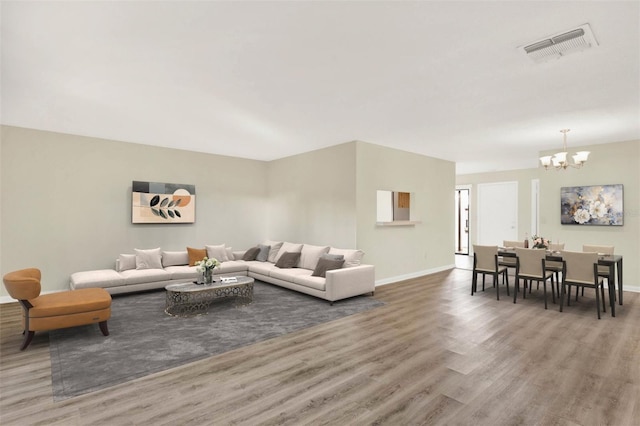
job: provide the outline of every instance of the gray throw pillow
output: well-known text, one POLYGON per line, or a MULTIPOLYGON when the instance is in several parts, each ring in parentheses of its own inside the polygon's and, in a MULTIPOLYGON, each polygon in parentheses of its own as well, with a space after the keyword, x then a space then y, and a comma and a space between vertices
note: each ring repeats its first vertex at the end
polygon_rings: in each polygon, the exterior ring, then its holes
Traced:
POLYGON ((274 266, 281 268, 292 268, 297 265, 300 258, 301 254, 300 252, 284 252, 280 257, 274 266))
POLYGON ((312 274, 312 276, 322 277, 326 277, 326 272, 330 270, 341 269, 344 263, 344 259, 340 259, 334 260, 325 258, 320 256, 316 267, 312 274))
POLYGON ((257 255, 255 260, 263 262, 267 261, 269 254, 270 246, 266 245, 259 244, 257 247, 259 248, 259 252, 257 255))
POLYGON ((323 254, 319 257, 329 260, 344 260, 344 255, 342 254, 332 254, 324 253, 326 254, 323 254))
POLYGON ((242 258, 242 260, 247 261, 251 261, 256 260, 257 257, 260 252, 260 248, 258 247, 252 247, 246 251, 242 258))

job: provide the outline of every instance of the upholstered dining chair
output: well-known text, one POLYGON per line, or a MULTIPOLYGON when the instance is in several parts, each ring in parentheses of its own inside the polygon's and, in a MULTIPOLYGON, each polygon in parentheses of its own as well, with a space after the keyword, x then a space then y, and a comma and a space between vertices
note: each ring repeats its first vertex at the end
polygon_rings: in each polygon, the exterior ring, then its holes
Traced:
MULTIPOLYGON (((594 252, 600 254, 613 255, 614 253, 615 246, 605 245, 583 245, 583 252, 594 252)), ((607 285, 613 285, 615 288, 615 282, 609 283, 609 267, 604 265, 598 265, 598 274, 599 276, 607 279, 607 285)), ((584 296, 584 287, 582 293, 584 296)), ((616 294, 615 290, 613 293, 616 294)))
POLYGON ((524 248, 515 248, 516 256, 516 279, 514 291, 514 303, 516 303, 520 280, 523 280, 523 298, 526 298, 526 294, 527 284, 531 287, 533 281, 543 284, 545 308, 547 310, 547 280, 551 280, 553 302, 555 303, 554 280, 554 273, 546 269, 545 261, 546 251, 544 250, 524 248))
POLYGON ((111 296, 104 288, 88 288, 41 295, 41 271, 36 268, 29 268, 7 273, 3 278, 4 285, 11 297, 18 300, 23 309, 24 340, 19 350, 24 350, 31 342, 36 331, 43 331, 97 323, 103 335, 109 335, 107 322, 111 314, 111 296))
MULTIPOLYGON (((557 293, 559 296, 560 290, 560 278, 559 276, 562 271, 563 266, 562 261, 546 260, 545 264, 546 266, 546 270, 553 272, 555 276, 555 280, 557 288, 557 293)), ((549 249, 552 253, 557 252, 561 252, 565 247, 565 243, 549 243, 549 249)))
POLYGON ((595 252, 584 252, 562 251, 563 264, 562 281, 560 303, 560 312, 563 311, 564 296, 567 292, 567 306, 570 306, 571 292, 571 286, 594 288, 596 297, 597 318, 601 319, 600 310, 600 296, 602 297, 602 311, 606 313, 605 302, 605 297, 603 280, 598 274, 598 254, 595 252), (600 295, 597 290, 600 289, 600 295))
POLYGON ((493 279, 493 285, 496 289, 497 300, 499 300, 499 288, 498 277, 501 273, 503 276, 503 282, 506 286, 507 291, 507 295, 509 295, 509 286, 507 268, 503 266, 498 266, 498 246, 489 246, 477 245, 473 244, 474 257, 473 272, 471 294, 472 296, 477 290, 477 285, 478 275, 482 273, 482 290, 485 290, 485 275, 491 275, 493 279))
MULTIPOLYGON (((516 258, 508 256, 501 256, 498 263, 500 266, 504 266, 508 268, 516 268, 516 258)), ((515 241, 503 240, 503 247, 508 248, 524 248, 524 241, 515 241)))

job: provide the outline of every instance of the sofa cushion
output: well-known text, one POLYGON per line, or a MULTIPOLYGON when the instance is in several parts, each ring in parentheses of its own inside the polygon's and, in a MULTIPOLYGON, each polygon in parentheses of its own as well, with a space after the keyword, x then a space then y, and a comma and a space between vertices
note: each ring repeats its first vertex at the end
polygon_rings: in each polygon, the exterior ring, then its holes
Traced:
POLYGON ((343 266, 344 268, 356 266, 360 265, 364 254, 363 250, 353 249, 338 249, 333 247, 329 249, 329 254, 343 254, 345 262, 343 266))
POLYGON ((162 269, 162 265, 161 258, 162 260, 161 251, 160 247, 155 249, 134 249, 136 256, 136 269, 140 270, 153 269, 162 269))
MULTIPOLYGON (((315 289, 315 290, 324 291, 326 290, 326 279, 321 277, 316 277, 309 275, 305 275, 301 274, 294 277, 293 282, 296 284, 307 287, 315 289)), ((306 273, 312 272, 305 269, 300 269, 308 272, 306 273)))
POLYGON ((207 255, 209 259, 214 258, 221 262, 225 262, 229 260, 227 253, 225 243, 220 245, 206 245, 207 255))
POLYGON ((321 258, 332 260, 344 260, 344 255, 340 254, 332 254, 326 253, 321 255, 321 258))
POLYGON ((263 244, 258 244, 258 247, 260 250, 256 256, 256 260, 259 262, 265 262, 270 259, 269 258, 269 250, 271 250, 271 246, 267 246, 263 244))
POLYGON ((214 274, 242 273, 245 275, 248 269, 248 264, 242 261, 230 260, 220 264, 217 268, 214 269, 214 274))
POLYGON ((206 248, 200 249, 195 248, 187 247, 188 257, 188 266, 195 266, 195 263, 201 260, 205 257, 207 256, 207 252, 206 248))
POLYGON ((136 255, 134 254, 120 254, 118 260, 118 266, 117 270, 120 272, 121 271, 132 269, 136 269, 136 255))
POLYGON ((278 263, 277 262, 282 255, 287 252, 301 252, 303 244, 299 244, 287 242, 284 242, 280 248, 277 255, 276 255, 274 263, 278 263))
POLYGON ((320 258, 317 263, 316 267, 311 275, 318 277, 326 277, 326 273, 328 270, 341 269, 344 263, 344 260, 335 260, 324 258, 320 258))
POLYGON ((283 242, 279 241, 274 241, 268 240, 264 242, 261 244, 269 246, 270 248, 268 255, 267 261, 274 263, 277 261, 276 257, 280 250, 283 244, 283 242))
POLYGON ((300 276, 310 276, 311 272, 310 270, 299 268, 292 268, 282 269, 274 268, 270 273, 269 277, 286 281, 294 282, 295 277, 300 276))
POLYGON ((247 261, 249 261, 256 260, 257 256, 260 252, 260 247, 255 247, 249 248, 244 254, 242 257, 242 260, 247 261))
POLYGON ((248 266, 248 270, 262 275, 269 276, 271 271, 279 269, 275 265, 269 262, 254 261, 246 262, 248 266))
POLYGON ((321 255, 328 253, 330 246, 318 246, 314 245, 304 244, 301 251, 301 257, 299 262, 298 267, 307 269, 314 270, 319 259, 321 255))
POLYGON ((98 287, 106 288, 113 287, 124 285, 125 281, 124 277, 119 273, 112 269, 106 269, 104 270, 98 270, 77 272, 72 274, 70 279, 71 281, 71 288, 74 289, 98 287))
POLYGON ((276 267, 283 268, 291 268, 295 267, 298 263, 300 259, 301 253, 299 252, 286 252, 280 255, 278 260, 275 264, 276 267))
POLYGON ((166 281, 171 279, 172 274, 162 269, 147 269, 141 270, 135 269, 137 270, 130 270, 124 271, 120 273, 124 279, 124 285, 145 283, 161 281, 166 281))
POLYGON ((172 280, 192 279, 196 279, 202 275, 201 273, 197 271, 197 267, 193 266, 183 265, 176 265, 170 266, 164 268, 165 271, 169 273, 172 280))
POLYGON ((182 265, 189 265, 189 260, 188 251, 162 251, 162 264, 164 267, 182 265))

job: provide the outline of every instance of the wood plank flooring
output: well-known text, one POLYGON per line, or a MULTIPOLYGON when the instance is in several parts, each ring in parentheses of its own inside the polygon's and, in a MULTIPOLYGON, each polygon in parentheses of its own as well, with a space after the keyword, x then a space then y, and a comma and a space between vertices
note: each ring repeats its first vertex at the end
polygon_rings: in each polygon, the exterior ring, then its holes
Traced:
POLYGON ((387 302, 385 306, 102 390, 59 402, 53 402, 48 334, 39 332, 25 352, 18 351, 21 342, 20 309, 17 304, 0 305, 0 424, 8 425, 462 425, 640 425, 640 294, 626 292, 624 306, 618 306, 616 319, 608 312, 597 321, 593 290, 560 313, 552 302, 545 312, 540 290, 515 304, 502 290, 500 302, 495 300, 495 290, 488 285, 486 291, 470 296, 471 271, 455 269, 449 271, 377 288, 375 298, 387 302))

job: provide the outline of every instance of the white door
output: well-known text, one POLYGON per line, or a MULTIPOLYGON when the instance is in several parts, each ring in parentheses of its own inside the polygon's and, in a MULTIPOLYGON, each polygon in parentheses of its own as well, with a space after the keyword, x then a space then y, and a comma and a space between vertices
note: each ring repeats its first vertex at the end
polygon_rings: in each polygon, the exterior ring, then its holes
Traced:
POLYGON ((518 182, 499 182, 497 183, 479 184, 477 193, 478 211, 478 245, 502 245, 504 240, 519 240, 517 219, 518 215, 518 182))

